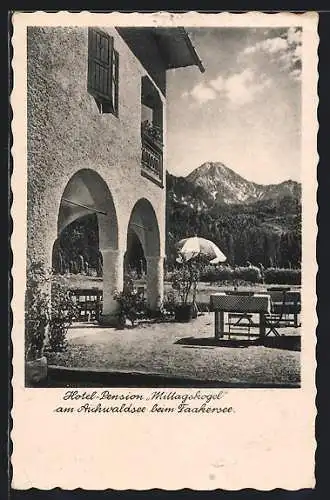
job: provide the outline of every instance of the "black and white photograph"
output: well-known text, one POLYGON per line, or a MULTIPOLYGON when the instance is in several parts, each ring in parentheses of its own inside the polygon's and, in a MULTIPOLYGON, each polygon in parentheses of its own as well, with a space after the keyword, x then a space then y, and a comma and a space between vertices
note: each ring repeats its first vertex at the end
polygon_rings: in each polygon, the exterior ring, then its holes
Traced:
POLYGON ((73 386, 196 387, 300 387, 301 314, 301 70, 302 26, 281 28, 227 27, 27 27, 27 281, 25 305, 26 386, 73 386))
POLYGON ((14 19, 13 159, 13 332, 14 444, 16 439, 16 476, 19 486, 120 488, 205 486, 238 489, 244 487, 304 487, 313 478, 313 422, 315 393, 316 295, 317 87, 317 14, 250 14, 92 14, 56 13, 17 13, 14 19), (193 475, 186 464, 185 445, 169 465, 166 453, 157 466, 153 463, 154 445, 147 446, 145 459, 139 455, 144 438, 167 447, 170 426, 177 428, 182 442, 195 435, 195 453, 190 457, 193 475), (107 457, 91 465, 91 457, 104 455, 103 438, 113 450, 125 448, 132 437, 134 444, 126 466, 120 453, 109 477, 106 471, 107 457), (33 421, 45 425, 32 445, 36 457, 25 474, 20 465, 31 453, 21 442, 21 433, 31 433, 33 421), (130 484, 120 472, 139 460, 145 473, 151 466, 153 481, 133 471, 130 484), (80 446, 92 428, 97 430, 89 457, 80 446), (72 448, 59 467, 59 443, 69 438, 72 448), (255 475, 261 463, 271 464, 261 479, 255 475), (48 460, 56 467, 40 475, 43 460, 48 460), (288 460, 302 459, 295 473, 289 470, 288 460), (160 463, 169 467, 169 483, 161 472, 160 463), (280 444, 286 442, 287 455, 279 460, 280 444), (94 474, 78 474, 79 462, 94 474), (214 443, 205 451, 205 441, 214 443), (215 438, 214 428, 222 428, 215 438))

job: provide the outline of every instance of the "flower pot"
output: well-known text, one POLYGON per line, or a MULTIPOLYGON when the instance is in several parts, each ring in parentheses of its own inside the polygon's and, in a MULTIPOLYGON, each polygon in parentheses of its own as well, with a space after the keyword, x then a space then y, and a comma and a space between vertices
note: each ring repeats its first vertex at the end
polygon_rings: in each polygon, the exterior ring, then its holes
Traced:
POLYGON ((25 369, 26 385, 36 385, 47 378, 47 359, 44 355, 43 357, 33 360, 26 362, 25 369))
POLYGON ((183 305, 179 305, 175 306, 175 311, 174 309, 175 315, 175 320, 179 322, 188 322, 192 319, 193 311, 193 305, 191 304, 185 304, 183 305))

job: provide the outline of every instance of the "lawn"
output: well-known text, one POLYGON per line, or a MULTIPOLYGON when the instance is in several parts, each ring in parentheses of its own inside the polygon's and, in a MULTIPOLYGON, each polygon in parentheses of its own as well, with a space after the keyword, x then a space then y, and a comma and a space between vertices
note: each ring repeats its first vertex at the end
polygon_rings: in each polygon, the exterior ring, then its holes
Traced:
MULTIPOLYGON (((161 375, 171 377, 180 377, 219 382, 219 386, 228 384, 257 385, 269 385, 300 386, 300 352, 245 343, 245 347, 235 347, 230 344, 215 344, 213 337, 213 314, 206 313, 189 323, 167 323, 141 324, 134 328, 120 330, 92 325, 77 325, 68 332, 69 347, 66 352, 49 355, 49 363, 57 366, 98 369, 113 371, 136 372, 161 375)), ((280 333, 299 335, 299 329, 287 328, 280 333)))

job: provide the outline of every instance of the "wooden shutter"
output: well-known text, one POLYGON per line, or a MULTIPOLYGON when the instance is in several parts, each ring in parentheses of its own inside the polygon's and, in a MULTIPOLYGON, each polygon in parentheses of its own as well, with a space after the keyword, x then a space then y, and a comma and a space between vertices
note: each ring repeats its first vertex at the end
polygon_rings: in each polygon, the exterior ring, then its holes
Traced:
POLYGON ((113 38, 106 34, 94 28, 89 28, 88 35, 88 90, 94 97, 99 98, 104 102, 110 102, 113 106, 112 99, 112 79, 113 57, 113 38))
POLYGON ((118 53, 115 49, 113 52, 113 62, 112 83, 112 99, 113 109, 116 114, 118 114, 118 104, 119 82, 119 55, 118 53))

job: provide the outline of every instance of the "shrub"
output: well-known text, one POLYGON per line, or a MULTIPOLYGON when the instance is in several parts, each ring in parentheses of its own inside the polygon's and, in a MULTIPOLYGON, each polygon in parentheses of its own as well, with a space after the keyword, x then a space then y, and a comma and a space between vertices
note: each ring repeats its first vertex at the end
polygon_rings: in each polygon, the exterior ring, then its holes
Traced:
POLYGON ((185 265, 182 266, 172 273, 171 281, 172 287, 175 292, 173 294, 173 300, 183 305, 187 304, 189 297, 193 284, 194 278, 190 268, 185 265))
MULTIPOLYGON (((199 279, 201 282, 229 284, 260 283, 262 280, 261 270, 255 266, 244 267, 242 266, 233 268, 229 266, 219 265, 220 266, 208 265, 202 268, 199 279)), ((293 285, 301 283, 301 270, 297 269, 289 269, 270 268, 263 270, 264 279, 266 284, 282 284, 293 285)), ((166 278, 169 282, 176 278, 176 271, 166 273, 166 278)))
POLYGON ((78 308, 74 302, 71 291, 66 288, 57 276, 52 275, 51 302, 51 306, 49 326, 49 332, 46 349, 50 351, 57 352, 64 351, 67 346, 67 340, 66 338, 68 330, 74 319, 78 314, 78 308))
POLYGON ((261 281, 261 276, 260 269, 254 266, 246 267, 240 267, 232 268, 228 266, 216 266, 208 265, 205 269, 201 274, 201 281, 213 283, 214 282, 222 282, 226 283, 239 282, 247 282, 256 283, 261 281))
POLYGON ((204 282, 208 282, 213 283, 211 282, 228 281, 233 281, 233 269, 228 266, 221 266, 207 265, 201 273, 200 277, 200 281, 204 282))
POLYGON ((250 266, 248 267, 238 267, 234 269, 233 276, 234 279, 252 283, 257 283, 261 281, 261 273, 259 268, 255 266, 250 266))
POLYGON ((301 269, 289 269, 273 268, 269 268, 264 271, 265 283, 270 284, 278 284, 297 285, 301 284, 301 269))
POLYGON ((195 304, 198 283, 201 279, 202 274, 205 272, 206 266, 206 260, 204 256, 198 256, 188 261, 183 259, 180 265, 171 274, 171 282, 174 293, 173 297, 176 302, 182 305, 188 305, 190 298, 192 304, 195 304))
POLYGON ((117 300, 120 306, 119 320, 121 326, 125 326, 127 318, 131 322, 133 327, 135 325, 135 321, 139 318, 147 316, 147 312, 146 301, 143 295, 138 293, 131 278, 125 275, 123 291, 114 293, 114 299, 117 300))
POLYGON ((33 360, 41 357, 43 353, 46 331, 49 319, 48 309, 49 305, 49 301, 48 296, 45 290, 45 286, 47 281, 47 274, 41 263, 31 263, 27 270, 27 284, 25 300, 25 354, 26 360, 33 360))

